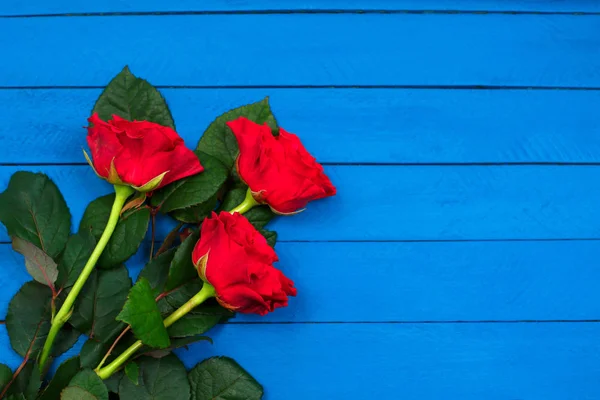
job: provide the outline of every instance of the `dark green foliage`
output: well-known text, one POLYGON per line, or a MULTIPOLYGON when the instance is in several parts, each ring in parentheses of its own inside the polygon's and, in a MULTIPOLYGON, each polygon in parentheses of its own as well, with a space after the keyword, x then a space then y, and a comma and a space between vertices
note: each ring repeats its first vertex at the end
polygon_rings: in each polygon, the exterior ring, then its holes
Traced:
POLYGON ((199 233, 195 232, 188 236, 181 245, 177 249, 173 258, 168 274, 168 278, 164 287, 164 291, 170 291, 198 277, 198 273, 193 263, 192 254, 194 248, 199 238, 199 233))
MULTIPOLYGON (((10 302, 6 319, 6 326, 13 349, 23 357, 29 352, 30 358, 35 359, 42 346, 50 328, 52 293, 48 287, 36 282, 31 281, 24 284, 10 302)), ((58 335, 53 348, 53 355, 60 355, 74 344, 79 335, 67 326, 58 335)))
POLYGON ((61 400, 108 400, 108 390, 106 386, 94 371, 88 369, 84 369, 75 375, 71 380, 68 385, 61 393, 61 400))
POLYGON ((273 129, 277 129, 277 124, 271 109, 267 98, 258 102, 236 108, 225 113, 217 118, 211 123, 202 136, 197 146, 197 150, 216 158, 229 170, 233 168, 235 160, 239 151, 237 141, 231 130, 227 127, 226 123, 243 116, 254 122, 261 124, 266 123, 273 129))
POLYGON ((153 291, 148 280, 142 278, 133 286, 122 310, 116 318, 130 325, 133 332, 138 339, 148 346, 158 348, 167 348, 170 344, 169 336, 165 327, 154 297, 153 291))
POLYGON ((0 221, 6 226, 8 233, 11 237, 17 237, 31 243, 53 258, 57 257, 63 249, 69 236, 71 220, 70 212, 62 195, 55 184, 45 174, 20 171, 12 175, 8 187, 0 196, 0 221))
POLYGON ((121 400, 158 400, 189 399, 190 393, 190 385, 187 378, 187 372, 183 364, 175 355, 172 354, 161 358, 142 357, 135 361, 139 366, 139 380, 137 385, 129 379, 121 379, 119 393, 121 400))
POLYGON ((117 115, 130 121, 148 121, 152 122, 175 129, 175 125, 167 104, 165 100, 158 90, 145 80, 137 77, 133 75, 127 66, 111 80, 95 103, 92 113, 97 113, 105 121, 111 119, 113 114, 117 115))
POLYGON ((96 241, 90 231, 82 231, 70 237, 67 243, 58 266, 58 273, 57 286, 67 288, 72 286, 79 276, 94 249, 96 245, 96 241))
POLYGON ((92 273, 78 297, 70 320, 71 324, 81 332, 85 333, 99 341, 107 343, 114 339, 121 331, 126 326, 115 319, 121 310, 131 287, 131 280, 125 267, 120 267, 108 270, 97 270, 92 273))
POLYGON ((79 357, 72 357, 61 364, 58 368, 52 379, 38 400, 54 400, 60 398, 61 391, 68 385, 71 380, 80 370, 80 361, 79 357))
POLYGON ((240 400, 258 400, 262 398, 263 392, 263 387, 236 362, 232 359, 227 357, 214 357, 203 361, 191 370, 189 374, 189 379, 192 391, 191 400, 212 400, 217 399, 240 400))
POLYGON ((28 272, 36 281, 49 287, 53 288, 59 272, 56 264, 53 259, 42 250, 33 244, 18 237, 13 237, 12 246, 14 250, 22 254, 25 259, 25 265, 28 272))
MULTIPOLYGON (((98 262, 98 266, 104 268, 112 268, 124 262, 136 253, 146 234, 150 220, 150 210, 144 206, 139 208, 125 212, 120 218, 114 232, 109 241, 98 262)), ((115 196, 114 194, 104 196, 100 197, 89 204, 85 211, 79 227, 79 232, 90 231, 96 240, 99 240, 107 224, 115 196)))

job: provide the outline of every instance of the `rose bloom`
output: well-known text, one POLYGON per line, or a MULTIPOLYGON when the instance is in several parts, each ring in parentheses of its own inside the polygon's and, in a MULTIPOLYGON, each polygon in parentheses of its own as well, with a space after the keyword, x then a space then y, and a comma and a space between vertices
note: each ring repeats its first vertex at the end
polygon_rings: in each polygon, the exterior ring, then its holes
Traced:
POLYGON ((273 136, 270 128, 267 124, 259 125, 243 117, 227 123, 238 141, 240 153, 237 162, 237 169, 241 178, 250 188, 256 201, 267 204, 276 212, 282 214, 292 213, 302 209, 311 201, 334 195, 336 191, 330 180, 325 174, 323 168, 310 153, 306 150, 297 136, 280 128, 278 136, 273 136))
POLYGON ((88 120, 91 124, 88 128, 87 141, 91 151, 93 163, 93 167, 98 175, 113 184, 122 184, 131 186, 138 190, 143 191, 155 190, 177 180, 202 172, 203 168, 194 152, 187 148, 179 135, 171 128, 147 121, 129 121, 115 115, 107 122, 103 121, 95 112, 88 120))
POLYGON ((224 211, 219 214, 214 213, 202 223, 200 238, 193 251, 192 258, 201 278, 215 288, 217 301, 226 308, 238 312, 264 315, 288 304, 288 296, 296 296, 296 290, 292 281, 272 265, 278 260, 276 253, 268 244, 266 240, 251 224, 245 217, 238 213, 231 214, 224 211))

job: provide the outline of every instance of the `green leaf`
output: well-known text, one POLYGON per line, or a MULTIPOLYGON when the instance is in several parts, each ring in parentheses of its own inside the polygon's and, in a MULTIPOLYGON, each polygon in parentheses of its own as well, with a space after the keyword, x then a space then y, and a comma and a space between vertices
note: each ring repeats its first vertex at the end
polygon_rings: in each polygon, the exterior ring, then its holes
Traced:
POLYGON ((18 382, 21 377, 23 381, 23 385, 25 388, 24 393, 26 400, 32 400, 36 399, 38 392, 42 382, 39 369, 34 362, 30 362, 30 370, 26 372, 22 371, 18 378, 16 382, 18 387, 19 383, 18 382))
MULTIPOLYGON (((81 368, 86 368, 95 369, 113 344, 112 342, 108 344, 99 342, 94 339, 89 339, 84 344, 80 352, 80 356, 81 368)), ((110 364, 113 360, 137 340, 131 335, 129 334, 120 340, 106 360, 104 365, 110 364)), ((119 384, 123 374, 123 370, 119 370, 109 377, 104 382, 110 392, 118 393, 119 384)))
POLYGON ((170 249, 165 252, 152 259, 151 261, 147 263, 138 276, 138 281, 143 278, 147 279, 154 290, 154 295, 156 296, 163 292, 164 287, 168 277, 170 266, 176 252, 176 249, 170 249))
POLYGON ((59 255, 65 246, 70 230, 71 216, 65 201, 56 185, 45 174, 18 171, 11 178, 8 187, 0 196, 0 221, 5 225, 10 236, 20 238, 33 244, 53 258, 59 255))
POLYGON ((69 383, 69 385, 61 392, 61 400, 108 400, 108 390, 103 382, 94 371, 87 369, 76 374, 69 383))
MULTIPOLYGON (((214 300, 210 300, 205 303, 193 309, 192 311, 168 328, 169 335, 173 338, 176 337, 184 337, 198 335, 205 333, 218 323, 222 323, 234 316, 234 313, 220 306, 214 300)), ((202 285, 202 281, 198 278, 179 287, 171 292, 165 297, 161 299, 158 303, 159 308, 163 316, 170 314, 187 302, 190 298, 201 290, 202 285)))
POLYGON ((267 230, 265 229, 261 229, 260 232, 265 238, 267 242, 271 247, 275 247, 275 246, 277 239, 277 233, 274 231, 267 230))
POLYGON ((139 383, 139 366, 134 362, 129 362, 125 367, 125 373, 126 375, 131 381, 133 383, 137 386, 139 383))
MULTIPOLYGON (((24 356, 31 347, 30 358, 34 359, 43 345, 50 327, 52 293, 48 287, 33 281, 24 284, 10 302, 6 319, 6 328, 13 348, 19 355, 24 356)), ((61 354, 72 346, 76 341, 79 334, 65 326, 58 335, 54 345, 52 354, 56 356, 61 354)), ((56 304, 57 310, 60 305, 56 304)))
MULTIPOLYGON (((83 345, 80 351, 80 358, 81 368, 86 368, 95 369, 115 341, 108 343, 103 343, 93 339, 88 339, 83 345)), ((105 365, 109 364, 113 360, 137 340, 130 334, 128 334, 120 340, 107 359, 105 365)))
MULTIPOLYGON (((51 352, 51 354, 54 358, 59 356, 65 352, 73 347, 78 340, 81 334, 78 330, 74 329, 70 323, 66 323, 63 327, 58 335, 51 352)), ((62 303, 62 299, 56 306, 57 311, 62 303)))
POLYGON ((168 328, 169 335, 172 337, 185 337, 199 335, 205 333, 220 322, 223 322, 233 316, 232 312, 216 304, 203 304, 184 316, 168 328))
POLYGON ((198 143, 197 150, 207 154, 216 158, 229 170, 233 168, 235 160, 239 151, 237 141, 230 129, 226 126, 226 122, 232 121, 242 116, 246 117, 250 120, 260 124, 267 122, 272 129, 277 129, 277 124, 270 108, 267 97, 261 101, 237 108, 229 111, 223 114, 210 124, 198 143))
POLYGON ((94 200, 88 205, 80 222, 79 229, 80 232, 85 231, 90 231, 96 240, 100 238, 107 224, 111 209, 116 195, 113 193, 99 197, 94 200))
POLYGON ((130 121, 148 121, 157 123, 175 129, 174 122, 166 102, 158 90, 145 80, 134 76, 126 66, 106 87, 96 102, 91 113, 97 112, 101 119, 106 120, 111 119, 113 114, 115 114, 130 121))
POLYGON ((203 283, 199 278, 195 278, 172 290, 158 301, 158 306, 163 316, 170 314, 185 303, 192 297, 200 291, 203 283))
POLYGON ((262 398, 263 394, 263 387, 236 362, 232 359, 227 357, 214 357, 205 360, 197 365, 189 372, 189 379, 192 390, 191 400, 215 400, 219 399, 236 400, 258 400, 262 398))
POLYGON ((0 364, 0 391, 1 393, 5 386, 12 378, 13 373, 12 371, 9 367, 4 364, 0 364))
POLYGON ((202 173, 173 183, 155 193, 152 198, 152 204, 160 208, 163 213, 171 213, 172 217, 180 221, 190 223, 196 223, 200 222, 216 208, 218 201, 218 196, 226 181, 230 170, 225 168, 221 162, 211 156, 200 153, 201 161, 205 169, 202 173))
MULTIPOLYGON (((113 234, 110 239, 97 264, 103 268, 110 268, 119 265, 136 253, 146 234, 150 218, 150 211, 147 207, 143 207, 126 212, 121 216, 113 234)), ((96 240, 99 240, 106 226, 110 213, 114 199, 115 194, 111 194, 99 198, 91 202, 86 209, 80 224, 79 231, 91 231, 96 240)))
POLYGON ((239 151, 237 141, 230 129, 226 126, 226 122, 231 121, 242 116, 261 124, 266 122, 274 129, 278 128, 270 108, 267 97, 262 101, 234 109, 218 117, 205 131, 197 147, 196 152, 205 168, 204 172, 193 177, 180 181, 171 184, 156 193, 152 200, 153 206, 160 206, 161 211, 169 213, 174 218, 182 222, 191 223, 199 223, 215 209, 219 196, 223 192, 227 179, 231 174, 235 178, 237 174, 233 170, 235 160, 239 151))
POLYGON ((172 290, 177 287, 198 277, 198 273, 193 263, 192 254, 194 248, 199 238, 199 232, 195 232, 186 238, 176 251, 169 270, 167 280, 163 290, 168 291, 172 290))
POLYGON ((153 194, 151 201, 152 205, 156 206, 160 206, 161 211, 166 213, 175 210, 187 208, 193 206, 204 205, 211 210, 216 207, 216 195, 223 185, 228 177, 229 171, 219 160, 207 154, 201 152, 197 152, 204 169, 202 173, 174 182, 153 194))
MULTIPOLYGON (((176 220, 182 222, 193 224, 197 224, 204 220, 215 209, 207 206, 200 205, 185 209, 181 209, 172 211, 169 215, 176 220)), ((217 200, 216 196, 214 199, 216 205, 217 200)))
POLYGON ((106 344, 98 341, 94 339, 88 339, 83 345, 80 351, 80 364, 81 368, 95 368, 103 357, 106 352, 110 348, 110 344, 106 344))
POLYGON ((57 286, 65 288, 71 287, 76 281, 92 253, 96 245, 96 241, 90 231, 82 231, 70 237, 67 243, 58 266, 58 273, 57 286))
POLYGON ((98 262, 99 265, 104 268, 111 268, 124 262, 137 252, 147 232, 151 214, 149 209, 145 208, 139 208, 139 209, 126 213, 120 220, 116 227, 114 232, 98 262))
POLYGON ((187 372, 182 362, 175 356, 171 354, 165 357, 158 359, 150 357, 143 357, 138 359, 140 380, 137 386, 129 379, 122 379, 120 384, 119 393, 121 400, 158 400, 189 399, 190 393, 190 387, 187 377, 187 372))
POLYGON ((7 397, 6 396, 6 400, 27 400, 24 394, 22 393, 18 393, 20 394, 12 394, 7 397))
POLYGON ((187 345, 200 341, 207 341, 213 344, 211 337, 200 335, 195 336, 179 338, 171 338, 171 346, 165 349, 151 350, 146 352, 143 354, 156 358, 160 358, 164 357, 168 355, 175 349, 183 347, 187 349, 187 345))
POLYGON ((125 267, 121 265, 120 267, 108 270, 99 270, 93 271, 78 297, 70 320, 71 324, 81 332, 85 333, 99 341, 106 343, 115 338, 126 325, 115 319, 125 303, 131 284, 131 280, 125 267))
POLYGON ((155 257, 171 249, 178 239, 181 239, 182 232, 190 230, 191 232, 191 228, 186 228, 182 231, 181 228, 185 225, 183 222, 179 222, 164 238, 161 245, 157 251, 155 257))
MULTIPOLYGON (((118 393, 119 389, 120 381, 123 377, 124 373, 123 370, 119 370, 114 373, 108 378, 103 381, 109 391, 109 392, 118 393)), ((111 398, 109 394, 109 398, 113 399, 111 398)))
MULTIPOLYGON (((235 314, 219 305, 213 300, 205 303, 197 307, 181 319, 168 328, 169 335, 173 338, 199 335, 206 332, 218 323, 224 322, 235 314)), ((164 316, 170 314, 187 302, 190 298, 201 290, 202 281, 197 278, 172 291, 158 302, 159 309, 164 316)), ((175 339, 171 339, 173 344, 175 339)))
POLYGON ((244 201, 248 187, 244 184, 239 184, 232 187, 228 190, 221 203, 218 209, 220 211, 229 211, 236 207, 244 201))
POLYGON ((148 346, 158 348, 164 348, 170 346, 170 341, 159 310, 156 304, 152 288, 148 280, 142 278, 133 287, 130 291, 126 303, 116 319, 131 325, 132 330, 136 337, 148 346))
POLYGON ((58 270, 57 265, 52 258, 39 248, 33 244, 25 240, 18 237, 14 237, 12 243, 13 249, 23 255, 25 259, 25 265, 28 272, 36 281, 54 289, 54 284, 58 276, 58 270))
POLYGON ((268 206, 257 206, 248 211, 244 215, 248 220, 256 229, 260 230, 264 228, 267 224, 275 215, 268 206))
POLYGON ((54 400, 60 398, 61 391, 68 385, 71 380, 78 372, 80 368, 80 361, 79 357, 72 357, 61 364, 58 368, 52 379, 39 398, 39 400, 54 400))
POLYGON ((35 400, 41 384, 41 379, 39 370, 33 361, 28 361, 8 390, 6 394, 18 396, 21 393, 26 400, 35 400))

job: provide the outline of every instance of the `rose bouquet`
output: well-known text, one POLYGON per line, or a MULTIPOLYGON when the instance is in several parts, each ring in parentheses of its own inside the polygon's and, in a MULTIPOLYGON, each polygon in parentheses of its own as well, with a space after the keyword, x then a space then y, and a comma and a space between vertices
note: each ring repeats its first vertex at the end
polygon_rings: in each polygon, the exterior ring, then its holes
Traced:
POLYGON ((113 186, 114 193, 96 199, 87 206, 76 233, 71 231, 71 216, 68 206, 54 182, 44 174, 17 171, 0 197, 0 219, 11 238, 14 250, 24 255, 24 263, 33 280, 24 284, 9 304, 5 323, 12 347, 24 360, 15 371, 0 363, 0 398, 21 399, 216 399, 260 399, 264 389, 239 365, 229 357, 210 357, 188 372, 172 350, 209 338, 204 334, 215 325, 232 318, 235 312, 263 315, 288 305, 289 297, 297 294, 293 281, 274 265, 278 260, 274 246, 278 235, 264 227, 274 216, 297 214, 311 201, 334 195, 336 190, 316 160, 305 149, 298 137, 279 128, 266 99, 230 111, 217 118, 204 132, 195 151, 188 149, 178 134, 167 104, 155 87, 125 69, 110 82, 96 102, 88 121, 85 158, 97 176, 113 186), (133 284, 124 263, 137 252, 144 241, 149 245, 148 261, 133 284), (47 373, 55 358, 71 347, 82 334, 88 336, 78 356, 65 360, 50 379, 47 373), (163 237, 157 238, 157 225, 173 228, 163 237))

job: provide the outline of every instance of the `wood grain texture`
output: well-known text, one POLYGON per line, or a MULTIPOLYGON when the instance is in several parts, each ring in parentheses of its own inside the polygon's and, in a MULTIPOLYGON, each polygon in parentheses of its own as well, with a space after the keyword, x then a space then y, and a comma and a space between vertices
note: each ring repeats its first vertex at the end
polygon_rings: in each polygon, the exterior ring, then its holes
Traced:
MULTIPOLYGON (((600 241, 559 241, 555 242, 483 242, 443 243, 279 243, 276 248, 280 261, 278 265, 295 283, 299 296, 290 300, 290 305, 264 317, 239 314, 232 322, 270 322, 334 322, 501 321, 600 320, 600 305, 597 301, 597 284, 600 274, 596 263, 600 256, 600 241)), ((1 244, 0 249, 0 280, 3 284, 3 290, 0 294, 0 319, 4 319, 9 301, 23 283, 31 279, 25 269, 22 256, 14 252, 9 244, 1 244)), ((134 280, 148 258, 149 245, 144 243, 141 250, 126 263, 134 280)))
MULTIPOLYGON (((300 136, 306 146, 319 161, 327 163, 563 163, 600 162, 600 91, 384 89, 163 89, 180 133, 190 148, 194 148, 200 135, 215 117, 228 110, 269 96, 271 105, 281 125, 300 136)), ((0 90, 0 107, 6 117, 0 127, 0 163, 84 163, 81 149, 85 144, 86 131, 82 128, 101 90, 96 89, 0 90)))
POLYGON ((304 10, 384 10, 410 11, 429 10, 448 10, 506 12, 506 11, 529 12, 600 12, 600 5, 592 0, 561 0, 555 1, 533 0, 456 0, 451 2, 442 0, 314 0, 293 1, 265 0, 256 1, 242 0, 207 0, 200 2, 193 0, 181 0, 174 2, 166 2, 162 0, 132 1, 107 0, 90 3, 73 0, 58 0, 39 4, 35 2, 23 2, 19 0, 7 0, 0 11, 0 15, 46 14, 116 12, 152 12, 169 11, 184 12, 195 11, 222 12, 277 10, 299 11, 304 10))
POLYGON ((600 87, 600 38, 597 34, 600 20, 597 16, 561 15, 506 15, 366 14, 305 15, 285 14, 277 15, 119 16, 115 17, 28 18, 4 19, 0 25, 0 45, 10 57, 0 68, 0 86, 103 86, 126 64, 156 85, 243 86, 282 85, 446 85, 466 85, 578 87, 600 87))
MULTIPOLYGON (((380 398, 417 400, 426 399, 486 399, 495 400, 518 399, 539 400, 596 399, 600 397, 600 387, 597 382, 600 367, 597 361, 600 355, 600 324, 563 323, 556 324, 349 324, 252 325, 221 325, 210 332, 215 345, 203 342, 189 346, 189 350, 178 351, 187 367, 192 367, 200 360, 215 355, 226 355, 234 358, 266 388, 264 400, 347 399, 375 399, 380 398)), ((6 328, 0 325, 0 348, 8 348, 6 328)), ((20 362, 19 358, 5 352, 3 361, 14 367, 20 362)), ((78 351, 76 346, 66 356, 78 351)))
MULTIPOLYGON (((279 240, 286 241, 477 240, 600 238, 600 186, 592 184, 597 178, 600 166, 343 166, 329 166, 324 169, 338 189, 336 197, 310 203, 306 210, 293 218, 278 218, 268 226, 279 232, 279 240)), ((110 185, 96 177, 91 169, 87 166, 0 167, 0 188, 6 187, 10 177, 17 170, 41 171, 47 174, 57 183, 69 206, 76 226, 89 202, 99 196, 113 191, 110 185)), ((171 228, 170 220, 162 219, 158 225, 157 237, 162 238, 171 228)), ((0 233, 0 241, 9 241, 3 227, 0 233)))

